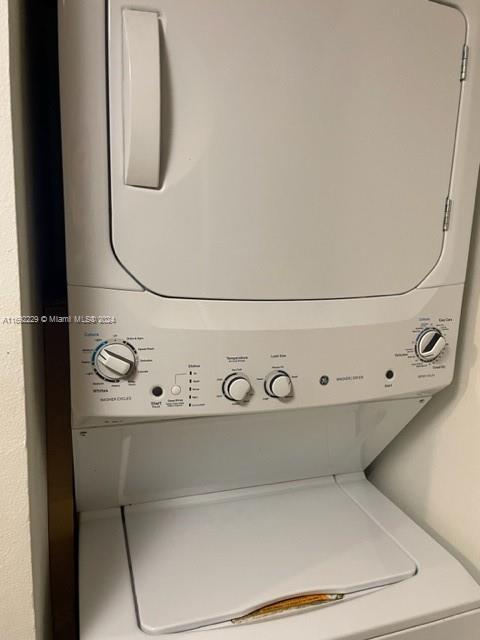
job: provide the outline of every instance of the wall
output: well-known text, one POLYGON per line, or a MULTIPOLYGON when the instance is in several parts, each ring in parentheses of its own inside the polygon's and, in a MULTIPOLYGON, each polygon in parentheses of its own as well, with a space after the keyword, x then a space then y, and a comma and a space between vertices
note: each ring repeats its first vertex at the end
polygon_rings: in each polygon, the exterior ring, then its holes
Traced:
POLYGON ((369 477, 381 490, 454 553, 480 582, 480 356, 480 223, 480 194, 479 190, 470 252, 469 269, 463 307, 462 327, 456 366, 456 377, 453 384, 434 398, 373 464, 369 477))
POLYGON ((42 350, 41 329, 39 325, 6 324, 4 318, 37 313, 39 309, 35 254, 32 230, 33 207, 31 189, 31 170, 28 153, 29 131, 27 126, 28 96, 25 80, 24 0, 0 1, 0 224, 2 244, 0 254, 0 351, 2 366, 0 370, 0 488, 0 637, 10 640, 44 640, 49 632, 47 516, 43 395, 42 382, 42 350))

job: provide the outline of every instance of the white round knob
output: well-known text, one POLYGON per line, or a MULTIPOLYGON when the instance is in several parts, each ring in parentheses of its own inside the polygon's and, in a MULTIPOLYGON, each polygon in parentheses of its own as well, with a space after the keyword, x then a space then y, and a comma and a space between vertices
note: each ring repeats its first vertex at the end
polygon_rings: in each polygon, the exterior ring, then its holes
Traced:
POLYGON ((285 398, 291 394, 292 390, 292 383, 289 375, 284 371, 278 370, 270 373, 265 379, 265 389, 269 396, 280 398, 285 398))
POLYGON ((95 368, 99 375, 107 380, 112 381, 128 378, 133 372, 135 368, 136 360, 135 354, 132 348, 127 344, 120 342, 112 342, 104 345, 96 352, 94 362, 95 368))
POLYGON ((416 344, 416 352, 418 357, 425 362, 430 362, 438 358, 443 351, 446 345, 446 341, 441 332, 435 328, 427 328, 418 336, 416 344))
POLYGON ((225 379, 223 385, 223 392, 226 398, 233 401, 240 402, 245 400, 251 390, 251 385, 249 381, 245 376, 237 374, 232 374, 225 379))

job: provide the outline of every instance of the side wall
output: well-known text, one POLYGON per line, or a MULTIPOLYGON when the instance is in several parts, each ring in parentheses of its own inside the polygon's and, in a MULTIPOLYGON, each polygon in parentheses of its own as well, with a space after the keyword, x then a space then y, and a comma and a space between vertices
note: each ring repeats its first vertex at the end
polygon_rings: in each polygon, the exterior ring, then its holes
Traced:
POLYGON ((25 70, 24 0, 12 0, 0 3, 0 223, 2 246, 0 252, 0 350, 2 365, 0 372, 0 413, 1 417, 0 464, 0 637, 10 640, 43 640, 49 636, 48 556, 44 413, 42 379, 42 334, 40 325, 7 324, 5 318, 39 313, 38 282, 33 237, 33 199, 28 151, 29 137, 27 111, 28 95, 25 70))
POLYGON ((455 379, 452 385, 433 399, 372 465, 369 475, 374 484, 458 557, 476 578, 480 581, 480 318, 480 190, 479 190, 470 252, 469 269, 463 307, 462 323, 457 358, 455 379))

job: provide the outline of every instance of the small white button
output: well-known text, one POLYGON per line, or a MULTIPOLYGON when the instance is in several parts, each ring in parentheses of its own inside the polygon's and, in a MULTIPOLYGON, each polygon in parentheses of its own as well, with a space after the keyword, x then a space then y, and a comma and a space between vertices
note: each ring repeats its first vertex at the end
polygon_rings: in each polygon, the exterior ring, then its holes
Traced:
POLYGON ((180 394, 181 392, 181 388, 179 385, 175 385, 171 387, 171 393, 176 396, 180 394))

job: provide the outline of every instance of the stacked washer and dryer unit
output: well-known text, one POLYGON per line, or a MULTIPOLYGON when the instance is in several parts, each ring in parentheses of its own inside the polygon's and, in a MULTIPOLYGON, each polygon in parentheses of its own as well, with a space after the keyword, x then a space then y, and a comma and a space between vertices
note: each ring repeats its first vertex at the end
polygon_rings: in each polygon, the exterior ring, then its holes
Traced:
POLYGON ((364 470, 411 419, 452 380, 480 155, 480 6, 476 0, 451 2, 412 0, 60 0, 59 7, 61 101, 69 293, 73 432, 77 507, 79 512, 80 640, 139 640, 149 633, 176 639, 196 630, 205 639, 328 640, 477 638, 480 627, 480 587, 455 559, 366 481, 364 470))

